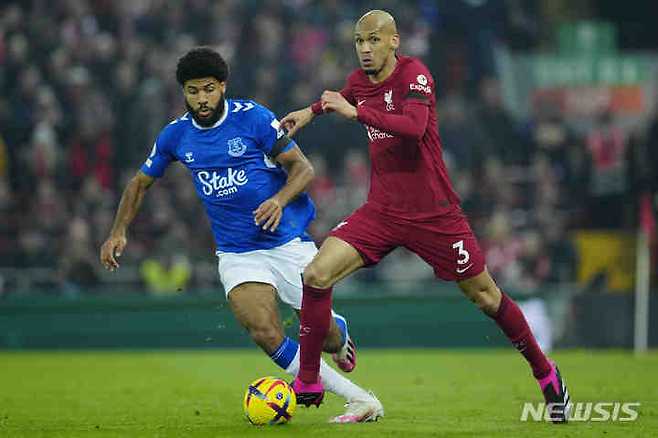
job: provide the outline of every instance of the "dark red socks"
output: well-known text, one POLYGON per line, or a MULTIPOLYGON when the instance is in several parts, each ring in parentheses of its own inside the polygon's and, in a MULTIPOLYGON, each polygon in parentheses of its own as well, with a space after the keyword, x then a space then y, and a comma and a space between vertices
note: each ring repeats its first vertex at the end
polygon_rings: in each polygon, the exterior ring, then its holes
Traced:
POLYGON ((540 348, 522 312, 515 302, 503 292, 500 306, 497 312, 492 318, 510 340, 514 346, 526 359, 532 368, 533 374, 536 378, 541 378, 547 376, 551 369, 550 363, 540 348))
POLYGON ((300 349, 300 370, 298 376, 305 383, 313 383, 317 382, 319 378, 320 360, 324 342, 330 328, 332 299, 332 288, 324 289, 318 289, 304 284, 303 289, 303 293, 302 306, 300 318, 300 333, 299 337, 300 349))

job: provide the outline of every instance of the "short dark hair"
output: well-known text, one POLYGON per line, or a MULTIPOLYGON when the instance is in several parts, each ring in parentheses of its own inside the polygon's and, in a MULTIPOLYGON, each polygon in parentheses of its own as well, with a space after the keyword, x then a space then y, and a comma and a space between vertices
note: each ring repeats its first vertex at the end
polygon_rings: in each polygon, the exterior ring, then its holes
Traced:
POLYGON ((198 47, 189 51, 178 60, 176 72, 176 78, 181 87, 187 81, 191 79, 197 79, 207 77, 214 77, 220 82, 226 81, 229 74, 229 68, 227 63, 218 52, 208 47, 198 47))

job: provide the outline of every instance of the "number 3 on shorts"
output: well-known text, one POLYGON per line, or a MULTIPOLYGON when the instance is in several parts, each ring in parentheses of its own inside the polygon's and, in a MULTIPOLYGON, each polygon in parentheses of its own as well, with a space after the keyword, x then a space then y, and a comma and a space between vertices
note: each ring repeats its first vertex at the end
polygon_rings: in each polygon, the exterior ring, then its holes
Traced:
POLYGON ((465 241, 462 240, 455 242, 452 246, 453 249, 457 249, 459 257, 457 261, 458 265, 465 265, 470 259, 470 255, 468 251, 464 249, 464 242, 465 241))

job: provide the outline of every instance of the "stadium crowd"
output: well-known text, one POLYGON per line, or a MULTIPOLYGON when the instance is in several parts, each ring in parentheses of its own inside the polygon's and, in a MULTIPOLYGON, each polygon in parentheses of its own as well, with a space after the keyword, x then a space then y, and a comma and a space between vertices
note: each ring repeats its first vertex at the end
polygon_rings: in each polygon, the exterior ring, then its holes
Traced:
MULTIPOLYGON (((132 291, 146 287, 155 292, 216 286, 217 281, 210 230, 185 170, 176 164, 150 191, 129 236, 129 246, 122 259, 124 274, 108 278, 98 262, 98 247, 109 231, 121 190, 147 155, 160 128, 183 111, 182 97, 173 73, 177 58, 192 46, 204 44, 217 48, 231 64, 228 95, 252 98, 281 115, 310 103, 326 88, 338 89, 356 63, 352 40, 353 20, 372 4, 366 1, 146 0, 69 0, 54 2, 35 0, 26 2, 2 2, 0 16, 0 294, 20 289, 24 281, 31 288, 74 293, 98 291, 108 284, 132 291)), ((577 134, 550 103, 539 105, 522 123, 512 118, 504 107, 493 63, 493 45, 503 43, 526 49, 536 43, 534 16, 517 2, 490 1, 486 7, 470 10, 469 2, 391 1, 377 3, 397 15, 403 53, 423 58, 437 78, 440 133, 452 178, 486 252, 489 267, 503 286, 531 290, 548 282, 573 281, 578 257, 568 237, 573 227, 624 227, 631 222, 622 200, 645 181, 632 178, 639 141, 618 130, 608 113, 585 135, 577 134), (607 215, 598 214, 596 206, 606 205, 607 215)), ((311 230, 317 241, 366 198, 369 177, 366 137, 359 126, 325 116, 297 138, 314 163, 317 176, 310 190, 319 212, 311 230)), ((380 267, 362 274, 362 280, 428 280, 433 274, 418 258, 399 250, 380 267)))

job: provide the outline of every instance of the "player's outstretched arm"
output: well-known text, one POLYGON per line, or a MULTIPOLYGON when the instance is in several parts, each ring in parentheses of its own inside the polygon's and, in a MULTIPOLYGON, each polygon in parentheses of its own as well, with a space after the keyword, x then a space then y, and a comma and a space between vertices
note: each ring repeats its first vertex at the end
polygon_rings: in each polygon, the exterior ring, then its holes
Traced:
POLYGON ((100 258, 101 262, 106 269, 113 271, 119 267, 118 259, 123 251, 127 243, 126 231, 128 227, 136 215, 142 203, 145 192, 153 183, 155 179, 139 171, 129 182, 123 192, 110 235, 100 248, 100 258))
POLYGON ((429 116, 429 110, 427 106, 423 104, 405 103, 403 110, 403 114, 391 114, 382 112, 375 109, 364 106, 356 107, 349 102, 341 93, 333 91, 327 90, 322 94, 321 102, 323 110, 326 111, 334 112, 350 120, 356 120, 384 131, 392 134, 410 138, 418 139, 422 137, 426 129, 429 116))
POLYGON ((258 226, 262 226, 263 230, 275 231, 280 222, 285 206, 296 197, 305 190, 314 177, 314 170, 310 162, 296 144, 293 148, 276 156, 276 161, 284 167, 288 175, 286 183, 279 192, 269 199, 265 201, 253 212, 255 222, 258 226))
POLYGON ((357 108, 345 98, 343 93, 329 90, 325 90, 321 97, 322 110, 326 112, 335 112, 348 119, 355 120, 357 117, 357 108))
POLYGON ((292 137, 299 130, 312 121, 315 115, 310 106, 300 110, 294 111, 288 114, 281 120, 281 124, 287 131, 288 136, 292 137))
MULTIPOLYGON (((326 108, 323 99, 320 99, 309 106, 300 110, 294 111, 288 114, 281 120, 281 124, 288 132, 288 136, 291 137, 300 129, 313 120, 316 115, 319 115, 332 110, 331 108, 326 108)), ((339 93, 348 105, 355 105, 356 103, 349 81, 339 93)))

